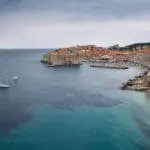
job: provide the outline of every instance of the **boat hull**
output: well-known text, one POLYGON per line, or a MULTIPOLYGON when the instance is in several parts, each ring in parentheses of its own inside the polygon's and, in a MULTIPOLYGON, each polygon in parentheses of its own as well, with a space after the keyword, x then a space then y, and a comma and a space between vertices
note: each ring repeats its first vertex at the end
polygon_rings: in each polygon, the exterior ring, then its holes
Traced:
POLYGON ((4 84, 0 83, 0 88, 9 88, 9 85, 4 84))

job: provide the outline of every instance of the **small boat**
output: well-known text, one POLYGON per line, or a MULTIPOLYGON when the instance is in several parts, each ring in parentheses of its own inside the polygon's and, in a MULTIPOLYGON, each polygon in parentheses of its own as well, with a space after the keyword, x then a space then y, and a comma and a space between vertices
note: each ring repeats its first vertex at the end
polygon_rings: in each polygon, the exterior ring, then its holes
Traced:
POLYGON ((0 88, 9 88, 9 85, 1 83, 0 84, 0 88))
POLYGON ((11 79, 16 80, 18 80, 18 78, 19 77, 15 76, 11 79))

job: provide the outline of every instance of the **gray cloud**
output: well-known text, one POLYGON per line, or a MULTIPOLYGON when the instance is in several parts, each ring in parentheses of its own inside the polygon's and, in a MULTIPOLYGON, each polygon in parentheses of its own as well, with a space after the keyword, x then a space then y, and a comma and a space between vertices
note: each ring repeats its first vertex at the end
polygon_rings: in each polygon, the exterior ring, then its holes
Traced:
POLYGON ((150 23, 149 19, 150 15, 150 0, 92 0, 28 0, 0 0, 0 47, 5 48, 10 47, 8 48, 22 47, 26 48, 39 47, 53 47, 70 46, 78 44, 97 44, 101 46, 107 46, 111 44, 116 44, 118 43, 122 45, 127 44, 134 42, 138 42, 147 41, 150 39, 150 23))
POLYGON ((107 17, 108 18, 130 18, 134 17, 145 16, 145 15, 149 17, 150 13, 150 1, 148 0, 98 0, 0 0, 0 5, 1 11, 5 12, 9 12, 14 11, 14 12, 19 11, 27 11, 31 12, 35 11, 44 11, 51 12, 55 11, 63 13, 69 13, 69 14, 74 16, 75 17, 83 17, 87 18, 92 17, 96 19, 99 19, 107 17))

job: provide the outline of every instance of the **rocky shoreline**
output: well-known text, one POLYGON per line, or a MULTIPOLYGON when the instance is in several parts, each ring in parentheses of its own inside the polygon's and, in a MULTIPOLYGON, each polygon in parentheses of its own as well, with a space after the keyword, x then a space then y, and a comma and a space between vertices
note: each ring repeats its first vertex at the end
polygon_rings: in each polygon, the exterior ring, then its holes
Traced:
POLYGON ((150 90, 150 83, 149 85, 150 81, 149 78, 150 80, 150 71, 148 70, 146 71, 145 71, 141 74, 137 76, 136 75, 134 79, 129 79, 125 84, 124 82, 121 88, 123 90, 129 90, 138 91, 142 91, 140 92, 150 90))

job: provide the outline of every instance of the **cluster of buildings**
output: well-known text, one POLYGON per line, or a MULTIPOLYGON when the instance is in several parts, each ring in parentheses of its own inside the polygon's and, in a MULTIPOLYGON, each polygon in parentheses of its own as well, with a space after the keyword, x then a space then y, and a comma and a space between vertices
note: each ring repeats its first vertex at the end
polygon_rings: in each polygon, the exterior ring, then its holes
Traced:
POLYGON ((136 43, 138 44, 134 44, 123 47, 119 47, 119 45, 115 45, 108 48, 99 47, 94 45, 78 45, 74 47, 62 48, 56 49, 52 51, 50 51, 44 55, 43 56, 42 62, 49 64, 51 66, 71 66, 76 65, 74 66, 79 66, 81 65, 83 61, 92 61, 107 60, 110 62, 117 62, 117 64, 124 62, 129 62, 141 65, 149 69, 147 73, 128 82, 122 87, 124 89, 137 90, 141 91, 146 90, 150 90, 150 43, 136 43))
POLYGON ((83 60, 86 60, 92 58, 93 56, 97 56, 97 52, 95 51, 100 50, 103 48, 97 47, 94 45, 85 45, 81 46, 77 45, 76 47, 60 48, 53 51, 49 51, 47 54, 43 55, 43 57, 42 62, 47 63, 50 65, 58 66, 59 65, 80 65, 83 60))
POLYGON ((138 63, 143 63, 147 64, 150 63, 150 43, 136 43, 138 44, 133 44, 128 46, 122 47, 120 47, 117 45, 112 46, 108 48, 98 47, 94 45, 78 45, 74 47, 62 48, 57 49, 53 51, 49 51, 48 53, 43 56, 42 62, 48 63, 50 65, 55 65, 53 66, 62 65, 80 65, 82 61, 89 60, 98 60, 105 59, 123 61, 135 61, 138 63))

